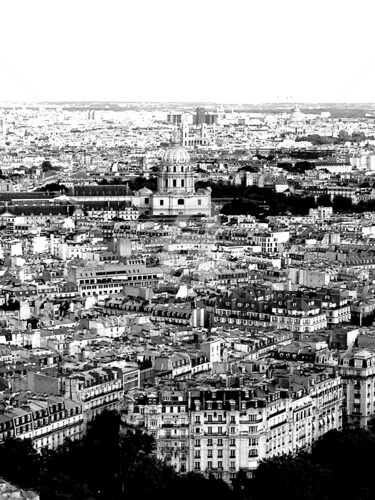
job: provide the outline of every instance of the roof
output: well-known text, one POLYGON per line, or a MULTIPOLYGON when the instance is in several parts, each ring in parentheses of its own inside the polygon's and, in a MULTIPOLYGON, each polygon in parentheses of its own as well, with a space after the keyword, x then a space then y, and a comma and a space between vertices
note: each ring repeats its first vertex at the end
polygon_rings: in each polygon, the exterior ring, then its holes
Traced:
POLYGON ((68 195, 74 197, 95 196, 99 197, 118 196, 131 196, 131 192, 128 185, 95 185, 93 186, 89 185, 84 186, 75 186, 69 190, 68 195))
POLYGON ((75 207, 71 205, 35 205, 31 206, 12 206, 4 207, 6 206, 0 208, 0 216, 9 214, 15 216, 41 216, 39 215, 48 216, 57 216, 61 215, 62 216, 72 215, 75 211, 75 207))

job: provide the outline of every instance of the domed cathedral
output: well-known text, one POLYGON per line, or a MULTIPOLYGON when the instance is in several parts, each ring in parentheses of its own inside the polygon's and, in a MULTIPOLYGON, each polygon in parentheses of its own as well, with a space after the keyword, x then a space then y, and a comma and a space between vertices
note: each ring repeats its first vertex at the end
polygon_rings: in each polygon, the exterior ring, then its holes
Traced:
POLYGON ((290 127, 293 128, 296 135, 304 135, 305 133, 305 115, 300 109, 298 105, 295 105, 291 113, 289 123, 290 127))
POLYGON ((210 189, 201 189, 195 192, 195 183, 189 154, 185 148, 181 146, 177 131, 174 130, 170 147, 165 151, 157 177, 157 190, 152 197, 152 214, 155 216, 182 216, 186 217, 201 216, 211 216, 211 193, 210 189))

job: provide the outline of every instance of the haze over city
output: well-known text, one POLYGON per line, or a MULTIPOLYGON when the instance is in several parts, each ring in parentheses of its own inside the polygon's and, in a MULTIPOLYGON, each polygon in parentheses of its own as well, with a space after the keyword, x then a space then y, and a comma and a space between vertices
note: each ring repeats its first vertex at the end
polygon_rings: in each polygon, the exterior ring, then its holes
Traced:
POLYGON ((372 51, 372 17, 366 14, 369 2, 360 0, 354 5, 335 1, 327 2, 320 0, 308 6, 294 0, 260 2, 236 0, 230 3, 207 0, 178 4, 170 0, 127 2, 110 0, 105 3, 85 0, 57 2, 21 0, 2 4, 3 22, 0 38, 3 49, 0 61, 0 101, 61 101, 65 100, 150 101, 276 102, 372 102, 375 79, 375 63, 372 51))

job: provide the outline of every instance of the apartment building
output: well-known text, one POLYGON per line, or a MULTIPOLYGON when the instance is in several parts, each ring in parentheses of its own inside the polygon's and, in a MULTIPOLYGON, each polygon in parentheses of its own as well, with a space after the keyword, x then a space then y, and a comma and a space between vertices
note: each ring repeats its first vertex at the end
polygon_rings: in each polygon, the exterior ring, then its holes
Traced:
POLYGON ((340 358, 339 371, 343 381, 344 397, 344 410, 343 417, 345 426, 350 427, 366 427, 375 414, 375 352, 370 348, 366 349, 355 348, 347 352, 340 358))
POLYGON ((154 286, 159 282, 161 275, 161 269, 157 267, 146 267, 145 263, 141 260, 137 260, 128 263, 103 265, 94 267, 85 267, 83 266, 71 267, 68 272, 68 280, 78 285, 79 292, 82 297, 91 296, 106 296, 120 293, 125 285, 130 286, 146 286, 150 287, 154 286))
POLYGON ((155 437, 158 456, 181 472, 195 471, 206 474, 212 474, 229 482, 241 470, 250 475, 263 459, 310 448, 314 441, 330 430, 342 428, 342 392, 341 379, 336 373, 318 369, 315 373, 289 376, 273 380, 266 380, 239 388, 224 389, 208 388, 198 388, 185 391, 171 391, 133 392, 127 399, 126 411, 123 417, 125 424, 139 426, 155 437))
POLYGON ((327 314, 321 310, 320 303, 316 300, 307 295, 292 293, 281 292, 270 294, 261 299, 259 295, 255 295, 254 289, 244 291, 242 290, 236 290, 232 292, 230 296, 219 300, 215 308, 214 321, 215 325, 221 325, 226 324, 235 326, 243 329, 247 329, 251 326, 271 326, 277 329, 285 329, 298 332, 312 332, 327 328, 327 314))
POLYGON ((89 421, 105 410, 119 410, 125 390, 130 390, 139 387, 140 381, 139 370, 136 368, 125 368, 121 369, 114 366, 105 366, 87 371, 83 371, 70 375, 65 378, 65 396, 80 403, 85 417, 85 421, 89 421))
POLYGON ((84 421, 81 403, 69 399, 65 399, 57 397, 41 398, 34 397, 18 407, 9 407, 0 413, 0 443, 7 438, 31 439, 34 445, 38 451, 45 447, 53 449, 64 443, 66 438, 73 440, 82 438, 84 421))

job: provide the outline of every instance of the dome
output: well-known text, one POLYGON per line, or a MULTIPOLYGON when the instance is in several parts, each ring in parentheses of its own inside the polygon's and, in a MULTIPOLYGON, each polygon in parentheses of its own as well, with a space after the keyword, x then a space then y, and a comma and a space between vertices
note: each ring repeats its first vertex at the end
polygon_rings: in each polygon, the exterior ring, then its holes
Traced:
POLYGON ((292 122, 299 122, 304 121, 304 113, 301 112, 300 108, 296 105, 293 109, 291 114, 291 118, 290 118, 292 122))
POLYGON ((164 154, 163 159, 163 163, 172 165, 177 164, 187 164, 190 162, 190 158, 189 154, 185 148, 179 145, 173 145, 168 148, 164 154))
POLYGON ((142 188, 137 192, 141 195, 149 195, 154 193, 149 189, 145 187, 142 188))

